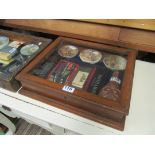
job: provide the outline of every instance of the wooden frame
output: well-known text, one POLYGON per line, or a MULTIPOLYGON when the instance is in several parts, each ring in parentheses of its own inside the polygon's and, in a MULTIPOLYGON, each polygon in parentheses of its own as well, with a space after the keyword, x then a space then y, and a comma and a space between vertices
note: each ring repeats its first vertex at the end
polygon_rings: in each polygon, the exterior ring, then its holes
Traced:
POLYGON ((122 130, 124 129, 125 118, 128 113, 129 109, 133 78, 135 61, 136 57, 136 51, 123 48, 120 48, 112 46, 84 41, 75 39, 71 39, 62 37, 60 37, 52 43, 25 68, 16 76, 17 80, 21 81, 22 85, 22 90, 21 88, 20 93, 30 97, 44 102, 48 104, 79 115, 93 120, 117 129, 122 130), (119 101, 114 101, 99 97, 91 93, 85 92, 81 90, 77 90, 72 94, 62 91, 63 85, 57 84, 30 74, 30 71, 42 60, 51 52, 51 50, 55 48, 60 42, 65 40, 78 45, 83 45, 89 47, 95 48, 101 50, 106 49, 106 51, 119 53, 122 54, 126 54, 128 60, 125 72, 121 90, 121 96, 119 101))

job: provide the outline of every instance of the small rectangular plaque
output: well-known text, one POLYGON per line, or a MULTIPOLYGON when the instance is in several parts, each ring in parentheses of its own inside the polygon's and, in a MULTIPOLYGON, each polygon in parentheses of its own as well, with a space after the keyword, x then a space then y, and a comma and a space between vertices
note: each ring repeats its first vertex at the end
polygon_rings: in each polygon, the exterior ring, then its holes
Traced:
POLYGON ((62 89, 64 91, 72 93, 75 91, 75 88, 68 86, 65 85, 62 89))

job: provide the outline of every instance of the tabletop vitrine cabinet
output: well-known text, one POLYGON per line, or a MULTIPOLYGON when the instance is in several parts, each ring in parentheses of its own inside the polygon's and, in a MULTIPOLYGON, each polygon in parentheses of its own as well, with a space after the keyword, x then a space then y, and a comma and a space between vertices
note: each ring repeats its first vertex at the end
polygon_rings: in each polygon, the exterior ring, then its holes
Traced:
POLYGON ((154 43, 151 38, 155 38, 154 33, 147 31, 106 25, 99 23, 78 21, 70 20, 72 21, 64 20, 6 20, 1 24, 4 26, 44 33, 47 34, 50 40, 50 35, 56 35, 55 39, 39 52, 31 62, 16 75, 16 80, 20 82, 22 86, 19 92, 20 93, 31 98, 41 101, 47 104, 84 117, 119 130, 124 130, 125 119, 129 112, 132 89, 132 85, 134 74, 134 69, 137 52, 139 50, 143 50, 151 52, 154 52, 154 43))
POLYGON ((59 37, 52 43, 24 69, 23 69, 21 73, 17 75, 16 79, 22 83, 22 88, 19 92, 32 98, 42 101, 53 106, 55 106, 68 111, 93 120, 102 123, 120 130, 123 130, 126 116, 128 114, 131 94, 132 84, 134 69, 136 54, 134 50, 125 49, 96 43, 63 37, 59 37), (110 61, 115 61, 112 63, 120 63, 116 61, 123 61, 125 68, 119 64, 118 66, 114 64, 110 64, 110 61), (93 52, 88 55, 94 54, 90 59, 89 55, 87 58, 87 52, 93 52), (71 51, 66 54, 66 50, 74 50, 74 52, 71 51), (94 64, 94 59, 98 56, 99 57, 94 64), (106 62, 113 66, 106 66, 106 62), (93 60, 88 62, 86 58, 93 60), (114 74, 118 74, 115 78, 114 74), (118 58, 120 60, 115 60, 118 58), (107 58, 107 60, 103 59, 107 58))

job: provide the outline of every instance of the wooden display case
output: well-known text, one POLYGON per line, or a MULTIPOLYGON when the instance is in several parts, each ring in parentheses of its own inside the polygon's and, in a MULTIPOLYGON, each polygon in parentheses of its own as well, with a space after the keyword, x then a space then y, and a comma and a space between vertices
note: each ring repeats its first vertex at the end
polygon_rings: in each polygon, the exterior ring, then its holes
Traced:
MULTIPOLYGON (((7 89, 11 91, 17 91, 21 86, 19 82, 20 81, 15 80, 15 77, 22 69, 23 68, 38 54, 45 48, 49 45, 48 44, 53 40, 45 38, 29 35, 11 31, 5 30, 0 29, 0 36, 4 36, 9 38, 9 43, 7 46, 8 49, 8 46, 12 48, 10 44, 13 43, 21 43, 19 44, 21 45, 16 48, 15 46, 16 52, 16 54, 7 60, 2 60, 4 59, 0 57, 1 61, 8 62, 11 60, 11 62, 5 66, 1 65, 0 70, 0 87, 7 89), (30 44, 37 45, 38 47, 38 49, 34 54, 30 55, 25 55, 21 54, 20 50, 25 46, 27 45, 30 44)), ((0 50, 0 54, 2 50, 2 54, 3 52, 5 47, 1 49, 0 50)))
MULTIPOLYGON (((120 130, 124 130, 125 119, 128 114, 129 110, 131 93, 132 89, 132 85, 136 55, 136 51, 118 47, 97 43, 75 39, 68 38, 64 37, 60 37, 52 43, 39 55, 15 77, 22 83, 22 88, 20 91, 20 93, 30 97, 44 102, 48 104, 76 114, 120 130), (98 52, 101 57, 95 62, 91 62, 96 58, 91 56, 91 61, 84 61, 81 53, 89 49, 94 50, 98 52), (67 45, 76 47, 79 51, 75 55, 70 57, 61 54, 62 48, 67 45), (120 57, 120 62, 123 58, 122 64, 126 67, 122 67, 117 61, 116 57, 120 57), (95 80, 98 76, 102 77, 96 86, 95 80), (113 92, 112 96, 109 90, 111 89, 111 85, 112 85, 113 92), (117 84, 117 88, 113 85, 113 83, 117 84), (72 72, 68 69, 73 67, 72 72), (108 63, 110 61, 114 61, 113 63, 108 63), (45 64, 48 62, 47 67, 45 64), (105 59, 106 56, 109 59, 105 59), (116 61, 118 64, 116 65, 116 61), (120 65, 121 67, 117 67, 120 65), (105 90, 107 91, 105 94, 105 90)), ((66 55, 71 54, 67 52, 66 55)))

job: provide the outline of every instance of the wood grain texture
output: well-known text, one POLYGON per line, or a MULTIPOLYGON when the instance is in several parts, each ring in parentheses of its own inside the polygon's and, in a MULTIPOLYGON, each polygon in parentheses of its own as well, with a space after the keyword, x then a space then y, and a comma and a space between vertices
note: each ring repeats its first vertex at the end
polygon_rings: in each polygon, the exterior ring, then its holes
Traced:
MULTIPOLYGON (((36 31, 37 32, 41 32, 58 35, 58 36, 62 36, 80 39, 90 41, 112 45, 128 48, 133 49, 144 51, 148 52, 155 53, 155 46, 154 42, 155 38, 155 31, 145 30, 141 29, 125 28, 121 26, 119 28, 117 22, 120 22, 117 20, 113 21, 118 26, 104 24, 106 23, 100 19, 99 21, 82 21, 76 20, 78 21, 72 20, 55 20, 47 19, 49 20, 36 19, 38 20, 30 19, 25 20, 17 19, 19 20, 13 19, 8 19, 1 23, 0 24, 2 25, 16 28, 20 29, 36 31)), ((149 24, 154 25, 154 21, 150 22, 146 20, 144 20, 146 26, 149 22, 149 24)))
POLYGON ((89 22, 101 24, 105 24, 118 26, 125 27, 140 29, 149 30, 155 31, 155 19, 80 19, 79 21, 89 22))
POLYGON ((75 21, 63 20, 43 20, 30 20, 32 19, 24 20, 17 20, 13 19, 15 20, 5 20, 5 24, 15 24, 21 26, 25 26, 34 27, 36 28, 49 30, 56 31, 62 33, 66 33, 79 35, 92 37, 104 39, 113 40, 118 40, 119 32, 120 32, 120 28, 114 27, 113 26, 99 25, 87 23, 79 22, 75 21))
POLYGON ((21 94, 29 97, 40 101, 52 106, 54 106, 58 108, 62 109, 75 114, 89 119, 100 123, 111 127, 119 130, 123 131, 125 123, 125 117, 126 119, 125 115, 121 120, 122 121, 118 121, 110 119, 109 119, 106 117, 102 117, 96 114, 90 112, 86 110, 80 109, 74 106, 67 104, 69 105, 62 103, 64 102, 58 102, 58 101, 43 95, 38 93, 37 92, 30 89, 27 89, 26 87, 22 87, 24 88, 20 89, 19 93, 21 94))
POLYGON ((151 32, 145 31, 134 30, 123 28, 121 31, 119 38, 120 41, 128 43, 137 44, 152 46, 155 45, 155 33, 153 33, 150 31, 151 32))

